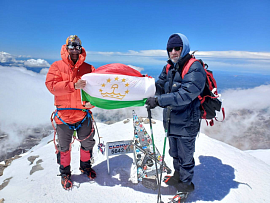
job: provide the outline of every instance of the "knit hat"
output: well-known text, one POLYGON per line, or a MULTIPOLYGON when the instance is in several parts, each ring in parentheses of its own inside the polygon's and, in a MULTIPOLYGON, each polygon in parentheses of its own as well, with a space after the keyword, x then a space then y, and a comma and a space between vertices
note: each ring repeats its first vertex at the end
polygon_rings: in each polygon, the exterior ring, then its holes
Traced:
POLYGON ((70 35, 66 40, 66 45, 80 45, 81 47, 81 41, 77 35, 70 35))
POLYGON ((168 40, 167 47, 167 49, 177 47, 183 47, 183 42, 179 35, 178 34, 174 34, 170 36, 168 40))

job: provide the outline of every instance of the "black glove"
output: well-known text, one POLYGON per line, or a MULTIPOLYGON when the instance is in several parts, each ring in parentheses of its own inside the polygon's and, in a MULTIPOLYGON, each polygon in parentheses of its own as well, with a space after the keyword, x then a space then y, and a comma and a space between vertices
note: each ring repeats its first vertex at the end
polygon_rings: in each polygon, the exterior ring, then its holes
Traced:
POLYGON ((159 106, 157 98, 153 97, 151 97, 147 99, 145 103, 147 106, 147 108, 153 109, 157 106, 159 106))

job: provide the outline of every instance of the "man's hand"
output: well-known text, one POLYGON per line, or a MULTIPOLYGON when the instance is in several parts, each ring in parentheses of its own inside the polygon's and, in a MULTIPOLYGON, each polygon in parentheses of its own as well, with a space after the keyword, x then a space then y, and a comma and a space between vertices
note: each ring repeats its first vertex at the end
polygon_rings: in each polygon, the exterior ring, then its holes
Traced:
POLYGON ((93 108, 94 107, 93 104, 92 106, 90 102, 86 102, 84 106, 87 108, 93 108))
POLYGON ((81 89, 85 87, 86 85, 86 80, 82 80, 80 78, 77 82, 77 83, 74 84, 74 88, 77 89, 81 89))
POLYGON ((149 107, 147 108, 153 109, 157 106, 159 106, 157 99, 158 98, 153 97, 150 97, 146 100, 145 104, 149 107))

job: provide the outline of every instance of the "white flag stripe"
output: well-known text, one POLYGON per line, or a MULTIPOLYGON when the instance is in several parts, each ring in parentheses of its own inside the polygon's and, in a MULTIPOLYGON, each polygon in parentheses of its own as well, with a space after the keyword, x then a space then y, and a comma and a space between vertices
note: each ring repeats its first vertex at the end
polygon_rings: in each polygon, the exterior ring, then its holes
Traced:
POLYGON ((91 96, 96 97, 102 99, 118 101, 130 101, 141 100, 145 98, 151 97, 155 95, 155 79, 147 77, 138 77, 125 75, 109 74, 90 73, 82 76, 82 79, 87 81, 86 87, 82 89, 91 96))

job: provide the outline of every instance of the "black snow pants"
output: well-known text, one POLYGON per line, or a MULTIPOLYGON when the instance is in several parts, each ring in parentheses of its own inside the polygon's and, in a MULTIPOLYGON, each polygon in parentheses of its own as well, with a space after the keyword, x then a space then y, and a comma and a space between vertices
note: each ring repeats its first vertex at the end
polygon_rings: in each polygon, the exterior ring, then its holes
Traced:
POLYGON ((176 135, 172 135, 170 134, 168 138, 169 138, 169 147, 170 145, 169 153, 172 158, 173 156, 173 165, 176 172, 179 172, 180 177, 179 175, 180 180, 184 183, 190 184, 193 178, 194 172, 195 163, 193 155, 194 155, 195 149, 195 144, 196 136, 188 137, 180 137, 176 135))
MULTIPOLYGON (((57 126, 57 133, 59 142, 58 149, 59 151, 57 155, 57 162, 60 166, 59 170, 60 170, 61 173, 70 174, 70 169, 71 155, 70 144, 72 141, 74 130, 70 129, 68 125, 62 124, 58 125, 57 126)), ((87 118, 82 124, 80 128, 77 129, 77 133, 78 139, 83 140, 82 142, 81 140, 80 157, 80 167, 83 168, 89 168, 90 166, 90 160, 92 156, 92 150, 95 144, 94 133, 95 135, 94 127, 92 124, 91 119, 87 118), (93 132, 90 137, 88 137, 91 132, 93 128, 93 132)), ((79 122, 78 122, 74 124, 76 128, 80 123, 81 122, 79 122)))

